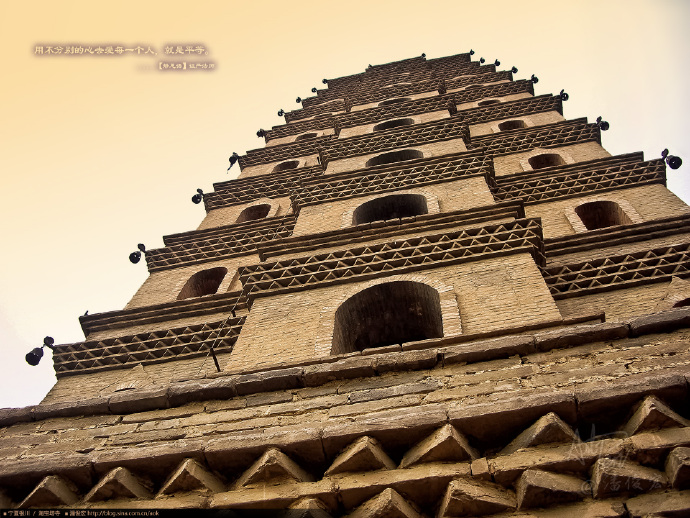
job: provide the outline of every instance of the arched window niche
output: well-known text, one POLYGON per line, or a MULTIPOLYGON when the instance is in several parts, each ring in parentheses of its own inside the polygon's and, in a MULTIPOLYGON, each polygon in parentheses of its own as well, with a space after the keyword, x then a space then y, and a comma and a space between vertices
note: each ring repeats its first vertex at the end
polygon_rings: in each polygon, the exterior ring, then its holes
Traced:
POLYGON ((425 284, 411 281, 393 281, 368 288, 354 295, 341 304, 336 311, 331 354, 342 354, 395 344, 426 339, 443 337, 443 325, 439 293, 433 288, 425 284))
POLYGON ((305 133, 300 135, 296 137, 295 141, 299 141, 304 140, 315 138, 319 135, 315 132, 308 132, 310 133, 305 133))
POLYGON ((192 275, 185 284, 177 298, 179 300, 213 294, 216 293, 223 279, 227 273, 227 268, 223 267, 217 267, 198 272, 192 275))
POLYGON ((393 151, 381 154, 373 157, 366 162, 365 166, 370 167, 388 164, 420 158, 424 158, 424 154, 420 151, 413 149, 404 149, 406 150, 393 151))
POLYGON ((505 121, 497 125, 500 131, 505 131, 525 128, 526 126, 525 121, 517 119, 515 120, 511 120, 505 121))
POLYGON ((612 226, 632 224, 633 222, 617 202, 603 200, 590 202, 575 207, 575 212, 585 226, 587 230, 595 230, 612 226))
POLYGON ((528 159, 528 162, 532 169, 539 169, 556 166, 563 165, 567 162, 557 153, 543 153, 534 156, 528 159))
POLYGON ((353 225, 368 223, 375 221, 386 220, 409 217, 428 213, 428 206, 425 196, 418 194, 397 194, 376 198, 366 202, 355 209, 353 213, 353 225))
POLYGON ((297 160, 291 160, 289 161, 283 162, 278 164, 274 167, 273 172, 280 172, 288 170, 295 169, 299 166, 299 161, 297 160))
POLYGON ((373 132, 384 131, 390 129, 406 126, 415 124, 413 118, 405 118, 403 119, 396 119, 383 122, 378 124, 373 127, 373 132))
POLYGON ((269 214, 271 207, 269 204, 260 204, 245 208, 239 215, 235 223, 241 223, 265 218, 269 214))
POLYGON ((406 97, 402 98, 396 98, 390 99, 383 101, 378 104, 379 107, 384 106, 386 106, 394 104, 406 102, 411 100, 410 98, 406 97))

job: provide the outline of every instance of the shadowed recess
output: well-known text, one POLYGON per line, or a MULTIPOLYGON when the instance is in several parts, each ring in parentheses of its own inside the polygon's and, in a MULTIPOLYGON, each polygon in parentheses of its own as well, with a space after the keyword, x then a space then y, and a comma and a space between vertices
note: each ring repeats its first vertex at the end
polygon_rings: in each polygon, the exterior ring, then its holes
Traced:
POLYGON ((443 329, 439 294, 436 290, 425 284, 411 281, 396 281, 367 288, 346 300, 336 311, 331 355, 359 351, 369 348, 432 338, 439 338, 443 336, 443 329))

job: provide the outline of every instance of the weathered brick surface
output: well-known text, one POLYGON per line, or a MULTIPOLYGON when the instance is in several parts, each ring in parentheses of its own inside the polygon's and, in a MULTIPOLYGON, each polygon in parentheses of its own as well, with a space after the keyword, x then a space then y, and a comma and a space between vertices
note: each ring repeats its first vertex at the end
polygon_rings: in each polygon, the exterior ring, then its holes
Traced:
POLYGON ((174 301, 190 277, 197 272, 217 267, 227 267, 227 272, 218 288, 217 293, 237 290, 242 288, 233 283, 238 267, 258 263, 259 259, 258 254, 249 254, 217 261, 205 262, 160 271, 152 272, 124 309, 140 307, 174 301))
POLYGON ((535 149, 531 151, 521 152, 508 155, 500 156, 494 158, 494 169, 496 176, 501 176, 519 173, 532 169, 527 163, 527 159, 535 154, 556 152, 568 158, 574 162, 582 162, 610 156, 608 152, 596 142, 587 142, 584 143, 539 150, 535 149))
MULTIPOLYGON (((470 125, 470 135, 471 137, 496 133, 500 133, 499 124, 508 120, 520 120, 524 122, 527 127, 538 126, 551 123, 564 121, 565 119, 561 114, 556 111, 549 111, 534 114, 517 116, 493 121, 470 125)), ((530 97, 528 93, 524 98, 530 97)))
MULTIPOLYGON (((485 179, 481 177, 472 177, 453 181, 410 188, 394 193, 417 194, 425 196, 427 203, 428 213, 448 212, 456 210, 464 210, 491 205, 495 203, 485 179)), ((373 194, 345 199, 333 200, 315 205, 309 205, 301 208, 294 230, 293 235, 300 236, 336 230, 353 226, 353 211, 362 204, 373 199, 391 195, 391 192, 381 192, 373 194)))
MULTIPOLYGON (((654 219, 680 215, 688 211, 687 206, 677 197, 660 184, 654 184, 617 190, 611 193, 594 193, 588 196, 579 196, 550 202, 526 205, 525 210, 527 217, 539 217, 542 221, 545 239, 555 238, 563 236, 576 234, 577 232, 566 216, 567 212, 584 203, 591 200, 611 200, 619 203, 623 201, 629 203, 643 221, 650 221, 654 219)), ((593 156, 587 159, 601 158, 593 156)))

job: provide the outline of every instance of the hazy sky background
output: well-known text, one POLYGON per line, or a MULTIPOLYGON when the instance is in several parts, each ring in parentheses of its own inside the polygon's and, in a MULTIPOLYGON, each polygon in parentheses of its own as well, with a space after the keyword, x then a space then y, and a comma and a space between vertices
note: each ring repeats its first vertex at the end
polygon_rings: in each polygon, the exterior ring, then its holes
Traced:
POLYGON ((145 264, 131 265, 127 257, 141 241, 149 248, 161 248, 163 235, 195 229, 204 215, 203 207, 189 201, 196 188, 211 191, 213 182, 226 180, 229 154, 263 146, 255 131, 282 123, 276 111, 296 109, 295 97, 308 97, 313 86, 322 87, 321 80, 361 72, 368 66, 425 54, 430 59, 475 50, 474 58, 501 59, 503 69, 518 66, 517 79, 538 75, 535 94, 556 93, 563 88, 571 95, 563 110, 567 118, 603 116, 612 126, 603 136, 603 145, 612 155, 643 150, 646 158, 656 158, 665 146, 687 162, 679 171, 668 171, 670 189, 686 201, 690 201, 690 125, 688 92, 690 3, 684 0, 555 2, 551 1, 378 1, 320 2, 122 1, 4 2, 0 5, 0 143, 1 215, 0 300, 0 408, 38 403, 55 382, 49 350, 38 367, 27 366, 23 356, 50 334, 59 345, 83 340, 78 315, 122 309, 147 276, 145 264), (36 45, 134 46, 156 51, 158 56, 37 56, 36 45), (204 45, 210 54, 193 60, 216 63, 216 70, 158 71, 158 61, 165 61, 164 48, 168 45, 204 45))

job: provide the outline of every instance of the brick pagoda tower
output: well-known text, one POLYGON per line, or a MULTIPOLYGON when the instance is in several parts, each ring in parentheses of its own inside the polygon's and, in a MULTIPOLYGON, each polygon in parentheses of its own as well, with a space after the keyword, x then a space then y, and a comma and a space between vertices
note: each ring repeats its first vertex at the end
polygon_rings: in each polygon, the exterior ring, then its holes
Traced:
POLYGON ((605 122, 563 118, 564 95, 534 95, 535 80, 515 80, 512 72, 471 60, 470 53, 435 59, 422 56, 368 68, 362 73, 330 80, 280 125, 259 133, 266 145, 239 157, 240 178, 218 183, 203 198, 207 214, 197 230, 164 237, 165 247, 145 252, 150 276, 123 310, 80 317, 86 341, 55 346, 53 357, 58 382, 39 406, 0 410, 0 507, 295 509, 294 516, 437 517, 555 513, 564 516, 643 516, 652 513, 690 513, 690 433, 688 405, 690 298, 690 208, 665 188, 666 161, 645 159, 640 152, 612 157, 600 144, 605 122))

